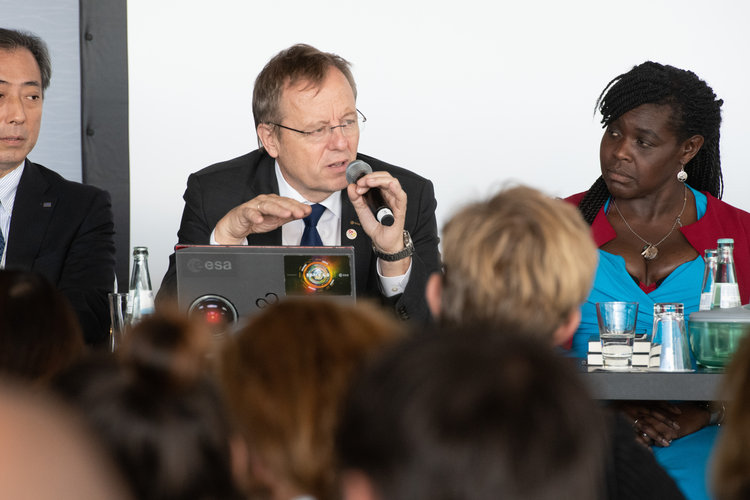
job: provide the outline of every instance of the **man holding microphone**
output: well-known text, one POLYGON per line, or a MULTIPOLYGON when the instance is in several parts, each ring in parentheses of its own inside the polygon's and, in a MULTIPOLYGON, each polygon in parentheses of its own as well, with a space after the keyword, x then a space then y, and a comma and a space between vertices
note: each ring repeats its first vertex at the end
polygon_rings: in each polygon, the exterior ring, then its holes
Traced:
MULTIPOLYGON (((366 117, 356 108, 356 86, 347 61, 337 55, 320 51, 308 45, 297 44, 281 52, 271 59, 256 79, 253 95, 253 111, 260 148, 241 157, 213 165, 191 175, 184 196, 186 202, 178 237, 180 244, 354 246, 358 296, 375 297, 392 306, 400 318, 426 321, 430 315, 423 295, 428 275, 439 269, 438 235, 435 214, 436 200, 431 182, 409 171, 357 153, 360 128, 366 117), (378 190, 394 215, 391 226, 378 223, 366 200, 371 190, 378 190), (347 182, 347 166, 357 159, 370 165, 373 171, 347 182)), ((159 294, 162 300, 177 289, 174 254, 159 294)))

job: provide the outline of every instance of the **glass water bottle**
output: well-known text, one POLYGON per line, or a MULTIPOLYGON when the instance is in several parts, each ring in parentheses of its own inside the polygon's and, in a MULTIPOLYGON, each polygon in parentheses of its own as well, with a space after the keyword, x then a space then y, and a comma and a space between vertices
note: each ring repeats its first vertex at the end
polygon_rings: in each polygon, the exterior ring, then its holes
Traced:
POLYGON ((128 312, 129 322, 133 324, 154 312, 154 296, 151 284, 150 275, 148 267, 148 251, 147 247, 134 247, 133 254, 133 265, 129 289, 128 312))
POLYGON ((741 303, 733 256, 733 247, 734 241, 730 238, 718 239, 718 259, 714 281, 714 289, 711 309, 740 307, 741 303))
POLYGON ((712 305, 713 295, 713 288, 717 265, 718 263, 718 249, 705 249, 704 259, 705 265, 701 291, 699 310, 710 310, 712 305))

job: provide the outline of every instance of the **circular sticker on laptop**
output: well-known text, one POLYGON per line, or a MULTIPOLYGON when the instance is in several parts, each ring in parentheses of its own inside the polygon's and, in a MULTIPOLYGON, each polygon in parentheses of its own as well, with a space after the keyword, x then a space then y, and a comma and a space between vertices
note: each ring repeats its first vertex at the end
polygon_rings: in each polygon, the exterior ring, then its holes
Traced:
POLYGON ((319 289, 324 288, 331 284, 333 278, 333 274, 326 261, 311 261, 303 268, 301 273, 306 286, 307 286, 313 289, 319 289))

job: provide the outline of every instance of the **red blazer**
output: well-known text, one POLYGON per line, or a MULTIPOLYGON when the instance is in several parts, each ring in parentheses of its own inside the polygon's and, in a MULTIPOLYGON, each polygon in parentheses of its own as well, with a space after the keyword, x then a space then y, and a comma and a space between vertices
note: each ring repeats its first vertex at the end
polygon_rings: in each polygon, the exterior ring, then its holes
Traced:
MULTIPOLYGON (((707 199, 706 214, 694 223, 683 226, 679 229, 696 251, 702 256, 705 249, 717 247, 717 239, 722 238, 734 238, 734 258, 742 304, 750 303, 750 213, 734 207, 704 192, 707 199)), ((600 247, 615 238, 616 233, 607 219, 602 206, 591 226, 592 235, 597 246, 600 247)), ((582 192, 569 197, 564 200, 578 206, 586 192, 582 192)))

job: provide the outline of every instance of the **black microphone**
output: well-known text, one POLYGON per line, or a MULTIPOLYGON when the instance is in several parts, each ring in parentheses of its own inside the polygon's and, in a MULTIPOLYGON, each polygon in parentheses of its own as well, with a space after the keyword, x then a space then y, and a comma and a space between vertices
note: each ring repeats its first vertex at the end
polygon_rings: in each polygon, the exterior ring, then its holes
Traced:
MULTIPOLYGON (((375 188, 370 190, 363 195, 366 202, 374 214, 379 223, 385 226, 390 226, 394 224, 395 220, 393 213, 384 200, 380 189, 375 188)), ((355 183, 363 176, 373 172, 369 164, 361 160, 355 160, 348 165, 346 169, 346 179, 349 184, 355 183)))

